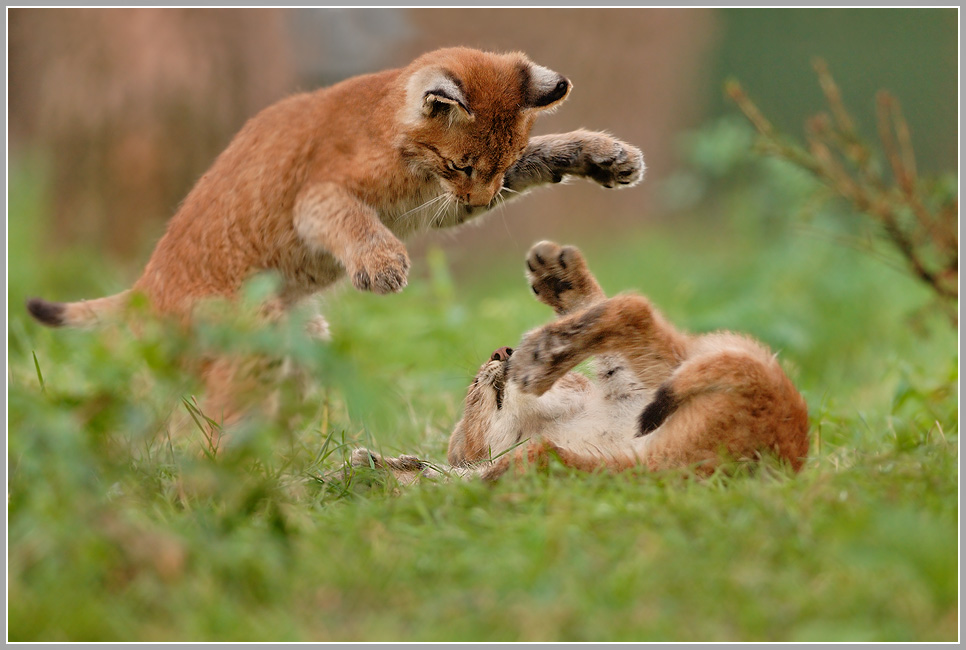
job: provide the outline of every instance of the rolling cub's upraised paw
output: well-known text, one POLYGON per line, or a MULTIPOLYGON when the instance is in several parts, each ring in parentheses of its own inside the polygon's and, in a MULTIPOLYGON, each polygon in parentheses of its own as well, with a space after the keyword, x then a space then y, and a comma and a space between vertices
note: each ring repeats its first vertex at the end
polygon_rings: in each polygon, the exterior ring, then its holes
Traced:
POLYGON ((568 313, 605 297, 598 283, 589 271, 582 255, 578 249, 572 246, 561 246, 551 241, 541 241, 531 247, 526 259, 527 279, 538 300, 551 307, 558 314, 568 313))
POLYGON ((585 175, 607 188, 611 188, 635 185, 644 178, 645 166, 642 152, 638 148, 601 133, 595 134, 584 143, 583 154, 586 166, 585 175))
POLYGON ((371 291, 378 294, 385 294, 399 292, 407 285, 410 262, 407 251, 400 241, 393 239, 388 239, 374 245, 355 258, 353 268, 348 269, 352 284, 357 289, 363 291, 371 291))
POLYGON ((508 376, 511 381, 515 382, 521 391, 539 396, 543 394, 553 385, 555 378, 551 379, 543 371, 546 365, 546 359, 549 358, 547 342, 543 341, 543 330, 537 330, 524 336, 516 351, 508 370, 508 376))
POLYGON ((558 315, 564 318, 527 334, 515 352, 509 366, 510 378, 526 393, 541 395, 551 388, 553 384, 579 361, 581 337, 599 316, 600 310, 593 306, 607 299, 605 293, 589 270, 582 254, 576 247, 559 245, 549 241, 541 241, 531 247, 526 259, 527 278, 538 299, 555 310, 558 315))
POLYGON ((561 328, 557 322, 528 333, 514 352, 509 365, 509 378, 519 386, 521 391, 539 396, 549 390, 557 380, 574 367, 580 350, 574 343, 575 338, 572 326, 561 328))

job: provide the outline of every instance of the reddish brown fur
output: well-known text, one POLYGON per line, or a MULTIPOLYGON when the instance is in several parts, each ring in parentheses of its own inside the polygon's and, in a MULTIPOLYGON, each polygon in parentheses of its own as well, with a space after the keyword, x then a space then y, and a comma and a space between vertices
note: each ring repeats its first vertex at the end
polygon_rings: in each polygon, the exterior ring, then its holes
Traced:
MULTIPOLYGON (((406 67, 352 78, 330 87, 286 98, 250 119, 186 197, 132 289, 145 295, 156 313, 188 324, 200 299, 233 296, 254 273, 268 269, 281 275, 282 286, 266 313, 278 313, 347 275, 357 289, 383 293, 400 291, 406 286, 410 262, 402 239, 421 229, 456 226, 487 211, 501 198, 512 198, 534 186, 558 181, 564 176, 585 176, 607 187, 635 184, 645 171, 640 151, 605 134, 584 131, 528 138, 537 112, 557 107, 569 93, 570 81, 531 62, 521 53, 495 54, 464 48, 451 48, 428 53, 406 67)), ((90 302, 54 303, 32 298, 29 311, 47 325, 85 326, 107 320, 126 305, 129 291, 90 302)))
POLYGON ((558 320, 528 334, 508 359, 499 354, 482 366, 467 395, 463 417, 450 438, 448 459, 452 466, 477 469, 456 471, 494 479, 509 469, 545 465, 553 456, 569 467, 585 471, 618 471, 640 466, 653 470, 688 468, 705 475, 727 460, 758 461, 766 452, 788 463, 795 472, 802 469, 808 450, 808 407, 770 351, 754 339, 725 331, 693 336, 674 329, 646 298, 632 294, 606 299, 576 248, 541 242, 532 248, 527 260, 528 278, 538 298, 561 314, 558 320), (582 361, 596 356, 597 383, 569 370, 582 361), (652 428, 645 428, 643 418, 662 399, 668 400, 652 428))
MULTIPOLYGON (((555 107, 567 96, 569 81, 516 53, 499 55, 465 48, 451 48, 426 54, 404 68, 355 77, 324 89, 285 98, 252 118, 196 184, 170 222, 134 289, 145 294, 156 312, 186 320, 199 299, 212 296, 232 297, 253 272, 275 269, 284 279, 280 300, 286 306, 325 287, 347 272, 356 288, 384 293, 404 288, 410 261, 400 238, 422 228, 456 225, 487 210, 504 187, 515 192, 558 179, 565 174, 588 176, 607 186, 635 183, 644 171, 639 151, 604 135, 584 132, 528 139, 537 111, 555 107), (444 194, 452 198, 446 212, 402 218, 420 204, 444 194), (470 113, 453 108, 440 84, 460 94, 470 113), (533 158, 546 168, 535 171, 513 165, 533 158), (579 151, 563 164, 549 160, 556 153, 579 151), (562 84, 562 93, 550 87, 555 80, 562 84)), ((91 305, 67 304, 63 324, 89 325, 91 305)), ((120 293, 114 300, 95 305, 100 311, 116 311, 127 299, 120 293)))

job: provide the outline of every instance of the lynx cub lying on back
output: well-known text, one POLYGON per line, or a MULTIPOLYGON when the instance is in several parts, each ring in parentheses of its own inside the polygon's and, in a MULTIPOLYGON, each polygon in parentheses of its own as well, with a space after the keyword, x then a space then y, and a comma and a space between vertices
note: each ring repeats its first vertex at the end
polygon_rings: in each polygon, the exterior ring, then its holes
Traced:
MULTIPOLYGON (((264 270, 276 270, 284 281, 277 299, 267 306, 269 314, 282 313, 304 297, 319 291, 346 274, 357 289, 383 293, 398 292, 406 285, 410 261, 401 239, 423 229, 456 226, 533 187, 571 176, 589 178, 606 187, 632 186, 642 178, 645 168, 640 150, 602 133, 583 131, 529 138, 536 114, 560 106, 571 90, 570 80, 517 54, 493 54, 465 48, 450 48, 427 53, 404 68, 356 77, 317 91, 291 96, 268 108, 249 121, 185 198, 132 290, 145 293, 156 313, 187 321, 199 300, 212 296, 232 297, 252 274, 264 270)), ((110 317, 126 305, 130 291, 105 298, 64 304, 31 298, 27 306, 33 317, 50 326, 88 326, 110 317)))
MULTIPOLYGON (((525 335, 518 349, 501 348, 481 367, 466 397, 464 414, 450 437, 448 460, 455 475, 497 478, 513 464, 521 467, 556 456, 564 465, 589 471, 601 468, 618 471, 642 464, 650 469, 691 468, 709 474, 723 459, 754 460, 768 451, 800 471, 808 450, 807 406, 768 348, 746 336, 725 332, 691 336, 674 329, 645 297, 626 294, 607 299, 577 248, 542 241, 531 248, 527 258, 527 278, 538 299, 554 309, 560 319, 525 335), (595 357, 596 382, 569 370, 589 357, 595 357)), ((352 465, 386 467, 404 482, 438 474, 434 467, 414 457, 384 458, 365 449, 356 449, 351 458, 352 465)))

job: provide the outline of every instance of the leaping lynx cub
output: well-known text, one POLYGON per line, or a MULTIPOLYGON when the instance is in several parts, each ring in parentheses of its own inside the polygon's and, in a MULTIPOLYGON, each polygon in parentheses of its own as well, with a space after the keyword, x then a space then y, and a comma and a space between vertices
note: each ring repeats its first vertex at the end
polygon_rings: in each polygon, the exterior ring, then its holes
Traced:
MULTIPOLYGON (((621 470, 642 464, 650 469, 692 468, 701 473, 711 472, 723 459, 755 460, 768 451, 800 471, 808 450, 807 405, 767 347, 747 337, 727 332, 693 336, 674 329, 644 296, 625 294, 607 299, 577 248, 542 241, 531 249, 527 258, 527 278, 538 299, 554 309, 560 319, 527 334, 517 349, 501 348, 482 366, 467 393, 464 413, 449 440, 448 460, 452 468, 443 471, 461 476, 500 477, 513 463, 521 467, 556 456, 564 465, 588 471, 599 469, 621 470), (589 357, 595 357, 596 382, 569 370, 589 357)), ((386 458, 362 448, 351 454, 352 465, 386 467, 405 483, 440 473, 433 466, 412 456, 386 458)))
MULTIPOLYGON (((280 312, 347 274, 355 288, 380 293, 398 292, 406 285, 410 261, 401 239, 421 229, 456 226, 535 186, 557 182, 567 176, 587 177, 606 187, 632 186, 644 176, 642 152, 605 134, 585 131, 529 138, 536 114, 559 106, 572 90, 569 79, 529 61, 522 53, 498 54, 454 47, 425 54, 406 67, 352 78, 327 88, 286 98, 251 119, 193 188, 173 218, 132 290, 145 293, 155 312, 187 321, 198 300, 214 296, 232 297, 252 274, 263 269, 279 271, 283 284, 271 311, 280 312)), ((28 300, 29 312, 45 325, 87 326, 105 319, 126 305, 130 290, 107 298, 69 303, 28 300)))

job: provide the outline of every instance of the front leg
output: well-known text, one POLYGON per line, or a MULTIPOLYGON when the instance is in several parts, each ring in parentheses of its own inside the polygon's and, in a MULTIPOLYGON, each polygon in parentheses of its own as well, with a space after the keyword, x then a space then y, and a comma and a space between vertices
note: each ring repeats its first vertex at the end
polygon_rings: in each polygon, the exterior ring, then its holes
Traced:
POLYGON ((604 300, 606 296, 588 267, 582 253, 575 246, 561 246, 551 241, 541 241, 532 246, 526 257, 527 279, 538 300, 551 307, 557 315, 564 315, 604 300))
POLYGON ((619 354, 626 360, 630 370, 645 387, 657 387, 666 380, 686 356, 687 337, 671 327, 643 296, 621 295, 592 305, 585 309, 563 317, 526 335, 511 357, 509 376, 524 392, 541 395, 551 388, 556 381, 585 359, 604 354, 619 354))
MULTIPOLYGON (((604 300, 606 296, 596 279, 590 271, 581 252, 574 246, 561 246, 553 242, 543 241, 532 246, 526 258, 527 278, 531 288, 539 301, 553 308, 557 316, 563 316, 604 300)), ((602 385, 622 391, 626 390, 627 381, 621 372, 626 366, 624 358, 618 354, 597 355, 593 360, 593 366, 602 385)))
POLYGON ((322 183, 308 186, 298 195, 294 209, 294 225, 299 238, 314 252, 331 254, 343 265, 354 287, 360 290, 383 294, 401 291, 406 286, 410 261, 405 246, 382 224, 374 210, 335 184, 322 183))
POLYGON ((583 130, 568 133, 537 136, 531 138, 522 156, 505 174, 504 187, 510 194, 522 192, 539 185, 560 182, 564 177, 575 176, 588 178, 607 188, 633 186, 644 177, 645 167, 642 153, 639 149, 603 133, 583 130))

